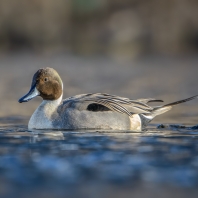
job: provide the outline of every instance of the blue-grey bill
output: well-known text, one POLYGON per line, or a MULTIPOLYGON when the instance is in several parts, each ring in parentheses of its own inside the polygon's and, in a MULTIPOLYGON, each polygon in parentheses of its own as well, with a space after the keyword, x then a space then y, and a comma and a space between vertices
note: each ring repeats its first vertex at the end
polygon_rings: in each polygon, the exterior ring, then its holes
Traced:
POLYGON ((18 102, 20 103, 25 102, 27 102, 37 96, 41 94, 39 92, 36 87, 37 86, 32 86, 34 87, 31 87, 30 91, 24 96, 21 98, 20 98, 18 102))

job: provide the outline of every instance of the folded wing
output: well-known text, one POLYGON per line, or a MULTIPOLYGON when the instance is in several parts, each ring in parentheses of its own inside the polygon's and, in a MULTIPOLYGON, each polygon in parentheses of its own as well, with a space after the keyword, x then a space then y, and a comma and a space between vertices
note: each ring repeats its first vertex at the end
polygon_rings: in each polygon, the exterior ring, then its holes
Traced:
POLYGON ((66 99, 63 103, 63 105, 68 105, 71 107, 76 108, 80 110, 99 111, 100 109, 101 111, 110 110, 116 112, 117 112, 124 114, 128 114, 126 115, 131 116, 134 114, 150 113, 153 111, 153 107, 150 106, 146 103, 153 102, 161 102, 163 101, 154 99, 150 98, 148 99, 130 100, 132 99, 117 96, 103 93, 98 93, 94 94, 85 94, 79 95, 66 99))

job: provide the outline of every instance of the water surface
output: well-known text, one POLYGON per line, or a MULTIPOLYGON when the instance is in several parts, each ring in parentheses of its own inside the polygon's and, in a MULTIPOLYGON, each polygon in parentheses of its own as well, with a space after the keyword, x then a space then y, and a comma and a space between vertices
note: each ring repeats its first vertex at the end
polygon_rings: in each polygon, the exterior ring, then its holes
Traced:
POLYGON ((198 130, 193 130, 189 128, 179 128, 177 127, 156 129, 157 125, 150 125, 148 129, 142 132, 122 131, 96 131, 92 130, 68 131, 61 131, 41 130, 29 131, 25 125, 26 121, 18 117, 1 118, 0 133, 0 197, 63 197, 67 196, 74 197, 132 197, 146 197, 150 196, 171 197, 188 197, 186 196, 196 197, 198 192, 198 130))

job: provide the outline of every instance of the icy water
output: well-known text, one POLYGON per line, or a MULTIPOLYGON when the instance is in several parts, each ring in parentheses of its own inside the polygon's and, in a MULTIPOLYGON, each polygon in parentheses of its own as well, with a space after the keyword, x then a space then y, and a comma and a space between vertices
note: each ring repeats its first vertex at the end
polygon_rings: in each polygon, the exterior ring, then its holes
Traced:
POLYGON ((176 126, 158 129, 156 125, 151 125, 147 130, 140 133, 129 131, 96 131, 92 130, 86 131, 40 131, 42 130, 29 131, 24 123, 27 121, 17 117, 1 119, 0 134, 0 197, 86 197, 175 197, 197 197, 198 189, 198 129, 185 128, 176 126))

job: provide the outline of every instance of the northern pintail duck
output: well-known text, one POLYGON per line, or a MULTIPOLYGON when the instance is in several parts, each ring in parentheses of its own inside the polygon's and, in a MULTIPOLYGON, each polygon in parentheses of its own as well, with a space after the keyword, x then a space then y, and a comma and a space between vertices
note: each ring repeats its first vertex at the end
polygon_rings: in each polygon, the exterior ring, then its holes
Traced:
POLYGON ((148 105, 149 102, 163 102, 163 101, 150 98, 148 99, 142 99, 134 100, 104 93, 95 93, 83 94, 70 97, 62 101, 63 91, 63 83, 58 73, 52 68, 48 68, 39 69, 33 76, 31 87, 29 92, 19 100, 20 103, 29 101, 30 100, 37 96, 41 96, 43 100, 39 107, 34 112, 29 121, 28 128, 31 129, 103 129, 126 130, 140 131, 147 126, 150 121, 156 116, 170 110, 173 106, 193 99, 197 96, 171 103, 166 105, 153 107, 148 105))

